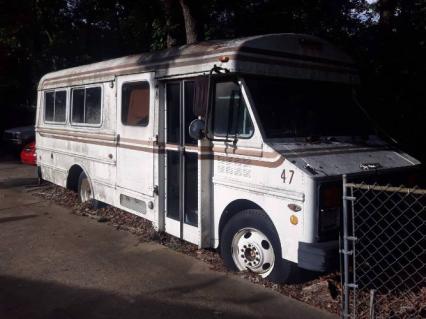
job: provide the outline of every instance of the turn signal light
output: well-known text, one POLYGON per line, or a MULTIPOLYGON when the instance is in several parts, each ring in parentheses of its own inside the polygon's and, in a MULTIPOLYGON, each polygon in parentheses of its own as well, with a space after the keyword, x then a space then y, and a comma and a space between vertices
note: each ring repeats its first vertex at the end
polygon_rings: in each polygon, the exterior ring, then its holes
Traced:
POLYGON ((291 215, 290 218, 290 223, 294 225, 297 225, 298 224, 298 220, 297 216, 293 215, 291 215))
POLYGON ((229 61, 229 57, 227 56, 221 56, 219 59, 220 62, 225 63, 229 61))

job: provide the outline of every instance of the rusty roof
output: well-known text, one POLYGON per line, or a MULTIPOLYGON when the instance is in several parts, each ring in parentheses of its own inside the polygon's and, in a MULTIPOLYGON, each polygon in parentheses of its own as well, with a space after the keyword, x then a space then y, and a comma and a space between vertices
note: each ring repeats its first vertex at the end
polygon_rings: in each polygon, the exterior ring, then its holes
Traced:
POLYGON ((231 61, 226 65, 233 71, 254 73, 263 71, 258 66, 256 70, 249 66, 253 64, 267 64, 273 67, 271 71, 282 72, 284 77, 288 68, 313 68, 319 72, 340 73, 356 73, 353 62, 347 55, 323 39, 309 35, 286 33, 270 34, 227 40, 214 40, 176 47, 156 52, 151 52, 133 55, 75 67, 48 73, 40 80, 39 89, 58 86, 82 84, 97 81, 106 81, 118 75, 144 72, 149 71, 155 71, 158 76, 172 76, 178 74, 207 72, 215 64, 219 64, 218 57, 225 55, 229 57, 231 61), (280 71, 274 66, 288 67, 280 71))

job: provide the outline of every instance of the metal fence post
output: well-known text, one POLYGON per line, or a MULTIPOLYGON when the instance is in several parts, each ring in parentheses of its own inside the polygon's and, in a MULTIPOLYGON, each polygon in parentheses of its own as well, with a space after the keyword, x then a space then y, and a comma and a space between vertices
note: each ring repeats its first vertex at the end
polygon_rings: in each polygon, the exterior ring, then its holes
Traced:
POLYGON ((343 307, 343 318, 348 318, 349 316, 349 267, 348 244, 348 227, 347 220, 348 222, 347 209, 347 192, 346 181, 347 183, 346 175, 343 175, 343 188, 342 192, 343 198, 343 213, 342 211, 343 217, 343 261, 344 265, 343 269, 344 275, 343 307))
POLYGON ((375 289, 371 289, 370 292, 370 300, 369 307, 370 311, 369 316, 370 319, 374 319, 375 318, 374 305, 375 293, 375 289))

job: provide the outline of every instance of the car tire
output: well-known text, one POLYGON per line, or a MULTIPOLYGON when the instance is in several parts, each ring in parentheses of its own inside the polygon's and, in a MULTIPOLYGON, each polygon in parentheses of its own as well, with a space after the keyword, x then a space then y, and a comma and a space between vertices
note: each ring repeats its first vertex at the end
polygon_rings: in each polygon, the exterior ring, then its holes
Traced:
POLYGON ((88 202, 91 207, 96 209, 101 208, 107 206, 104 203, 97 200, 93 198, 93 192, 92 187, 89 180, 87 176, 84 172, 81 172, 78 182, 78 196, 81 203, 85 203, 88 202))
POLYGON ((226 223, 221 234, 220 252, 226 267, 233 271, 244 271, 245 269, 258 274, 262 277, 276 283, 290 283, 299 281, 299 269, 295 263, 282 259, 281 247, 278 235, 272 222, 266 214, 262 210, 256 209, 248 209, 240 212, 235 215, 226 223))

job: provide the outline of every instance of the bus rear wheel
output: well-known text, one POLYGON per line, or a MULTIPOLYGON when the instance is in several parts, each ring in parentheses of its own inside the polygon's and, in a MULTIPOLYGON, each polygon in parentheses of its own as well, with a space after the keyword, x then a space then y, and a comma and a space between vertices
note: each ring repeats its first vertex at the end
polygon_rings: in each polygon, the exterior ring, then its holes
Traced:
POLYGON ((83 172, 82 172, 79 177, 78 190, 79 199, 81 203, 84 203, 92 199, 92 195, 93 193, 88 179, 85 173, 83 172))
POLYGON ((79 199, 81 203, 86 203, 88 202, 92 208, 101 208, 105 206, 105 204, 93 198, 93 191, 89 180, 87 176, 84 172, 81 172, 78 183, 78 193, 79 199))
POLYGON ((298 273, 298 269, 297 264, 282 259, 280 242, 274 226, 270 220, 263 211, 256 209, 249 209, 242 211, 231 218, 225 226, 222 232, 220 249, 221 255, 227 268, 234 271, 249 271, 274 282, 280 283, 297 281, 298 273))

